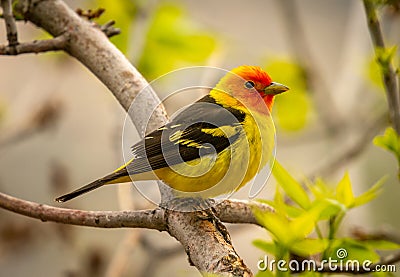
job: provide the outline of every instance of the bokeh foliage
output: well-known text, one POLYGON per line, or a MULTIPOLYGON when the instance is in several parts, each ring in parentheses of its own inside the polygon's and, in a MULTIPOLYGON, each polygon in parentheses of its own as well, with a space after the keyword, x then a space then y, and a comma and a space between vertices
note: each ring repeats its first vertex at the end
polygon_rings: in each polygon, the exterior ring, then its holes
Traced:
POLYGON ((283 83, 290 88, 290 97, 277 97, 275 101, 274 110, 274 122, 283 130, 292 132, 302 130, 309 123, 313 109, 312 103, 309 91, 308 92, 306 73, 302 67, 302 66, 288 59, 281 58, 283 59, 271 59, 265 64, 265 68, 275 81, 283 83))
POLYGON ((137 65, 141 73, 149 79, 153 79, 172 70, 191 65, 203 65, 216 47, 216 41, 213 36, 194 23, 186 14, 182 7, 172 4, 167 3, 158 6, 148 32, 142 55, 137 65))
POLYGON ((95 21, 100 24, 104 24, 111 20, 116 20, 116 27, 120 28, 121 32, 119 35, 115 36, 110 39, 123 53, 127 52, 129 44, 131 31, 132 29, 134 20, 138 17, 138 6, 140 5, 140 1, 137 2, 133 1, 123 1, 101 0, 93 0, 86 5, 89 7, 100 7, 105 9, 105 13, 98 19, 95 21))
POLYGON ((150 9, 156 9, 151 12, 147 10, 147 5, 151 5, 151 1, 123 1, 97 0, 91 6, 96 6, 105 8, 105 12, 98 21, 101 25, 113 19, 116 21, 116 26, 122 30, 121 34, 110 39, 123 53, 127 54, 130 46, 129 44, 133 36, 144 35, 144 44, 138 56, 134 59, 139 62, 135 65, 138 69, 148 80, 152 80, 171 71, 185 66, 204 65, 217 46, 216 36, 195 23, 188 15, 184 8, 176 3, 172 2, 161 2, 150 9), (132 31, 139 20, 149 20, 149 25, 148 29, 138 35, 132 31))
MULTIPOLYGON (((274 200, 258 200, 273 207, 276 211, 270 212, 254 209, 254 213, 259 223, 267 230, 271 237, 272 241, 261 239, 255 240, 254 245, 263 250, 267 254, 273 256, 276 261, 281 260, 290 261, 294 256, 311 260, 311 256, 318 255, 320 260, 339 259, 337 251, 345 248, 347 256, 342 258, 343 262, 352 260, 363 261, 368 260, 373 263, 381 260, 377 250, 390 250, 399 249, 400 245, 389 241, 372 239, 368 240, 360 240, 356 238, 339 236, 338 233, 344 218, 352 209, 370 202, 381 192, 384 178, 376 182, 370 189, 358 196, 354 195, 351 181, 348 173, 345 173, 342 179, 337 184, 333 186, 321 179, 313 181, 306 181, 306 185, 303 185, 290 175, 277 161, 273 169, 273 174, 278 184, 275 195, 274 200)), ((290 272, 268 271, 259 271, 258 276, 290 276, 290 272)), ((305 272, 302 276, 321 276, 315 272, 305 272)))

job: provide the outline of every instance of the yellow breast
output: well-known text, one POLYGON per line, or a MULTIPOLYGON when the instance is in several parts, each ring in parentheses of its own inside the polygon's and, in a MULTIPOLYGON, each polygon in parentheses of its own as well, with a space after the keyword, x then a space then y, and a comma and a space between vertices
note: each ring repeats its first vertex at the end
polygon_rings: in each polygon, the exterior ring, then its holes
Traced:
POLYGON ((246 116, 242 126, 237 127, 241 129, 239 138, 230 146, 218 154, 208 155, 198 159, 166 168, 156 170, 155 173, 158 177, 181 194, 193 197, 195 196, 205 198, 213 197, 229 193, 237 190, 250 181, 267 163, 271 156, 274 143, 274 127, 270 116, 255 114, 252 117, 250 114, 246 116))

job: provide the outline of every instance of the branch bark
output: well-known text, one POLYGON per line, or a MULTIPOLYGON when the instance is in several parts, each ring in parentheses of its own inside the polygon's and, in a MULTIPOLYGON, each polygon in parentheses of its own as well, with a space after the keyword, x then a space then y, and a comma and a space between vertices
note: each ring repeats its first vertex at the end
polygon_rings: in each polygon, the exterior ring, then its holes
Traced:
POLYGON ((380 61, 380 50, 386 51, 386 48, 381 28, 374 1, 368 0, 363 0, 365 10, 366 14, 368 27, 373 44, 377 61, 380 64, 386 93, 390 117, 392 122, 393 127, 399 135, 400 133, 400 86, 397 82, 397 78, 396 71, 393 66, 391 59, 384 62, 380 61))
POLYGON ((9 44, 10 47, 12 48, 18 45, 18 38, 17 29, 14 17, 12 11, 12 7, 11 0, 1 0, 1 4, 3 11, 3 17, 6 23, 7 37, 9 44))
POLYGON ((166 227, 164 219, 164 210, 160 209, 137 211, 86 211, 53 207, 46 205, 19 199, 0 192, 0 207, 2 208, 19 214, 38 219, 44 222, 49 221, 59 223, 91 227, 110 228, 123 228, 121 227, 155 229, 161 231, 165 231, 166 227))
MULTIPOLYGON (((56 38, 68 34, 68 39, 62 49, 77 59, 84 65, 106 85, 122 106, 130 115, 139 132, 143 134, 146 129, 152 130, 167 122, 166 113, 157 96, 142 76, 116 47, 111 43, 101 30, 81 18, 63 2, 59 0, 48 1, 42 0, 19 0, 14 7, 17 12, 24 15, 25 19, 44 29, 56 38), (134 98, 147 86, 146 93, 140 94, 141 110, 128 111, 134 98), (153 115, 148 121, 147 114, 153 115)), ((145 211, 101 212, 91 212, 63 209, 20 200, 0 193, 0 207, 45 221, 49 220, 57 222, 87 226, 112 228, 123 227, 140 227, 167 231, 180 242, 188 254, 190 262, 202 273, 215 273, 226 276, 251 276, 252 274, 234 249, 226 229, 211 210, 199 212, 186 213, 159 209, 145 211)), ((233 219, 238 217, 227 212, 233 210, 231 205, 229 209, 219 208, 221 218, 233 219)), ((249 221, 254 224, 254 216, 249 221)), ((246 209, 244 213, 248 214, 250 210, 246 209)))
MULTIPOLYGON (((0 207, 9 211, 46 222, 47 221, 66 224, 102 228, 139 228, 154 229, 160 231, 167 231, 167 218, 165 214, 165 210, 160 208, 134 211, 86 211, 62 208, 41 204, 16 198, 0 192, 0 207)), ((258 224, 251 212, 252 207, 256 207, 259 209, 274 212, 273 208, 265 204, 260 203, 235 200, 226 200, 215 207, 215 214, 221 221, 229 223, 237 223, 258 224)), ((185 215, 190 213, 181 213, 185 215)))
POLYGON ((56 37, 52 39, 44 40, 36 40, 32 42, 20 43, 14 46, 0 46, 0 55, 16 55, 30 53, 37 53, 63 50, 67 44, 68 38, 68 34, 63 34, 63 35, 56 37))

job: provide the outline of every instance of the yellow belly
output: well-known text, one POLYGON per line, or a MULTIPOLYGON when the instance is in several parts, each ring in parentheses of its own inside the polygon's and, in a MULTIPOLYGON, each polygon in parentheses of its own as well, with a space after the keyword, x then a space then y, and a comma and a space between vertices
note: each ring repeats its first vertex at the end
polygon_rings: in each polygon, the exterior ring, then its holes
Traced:
MULTIPOLYGON (((170 168, 163 168, 155 171, 156 176, 184 196, 197 196, 207 198, 230 193, 239 189, 251 180, 267 163, 271 156, 274 143, 274 127, 269 116, 267 118, 256 118, 259 128, 241 133, 238 139, 231 146, 224 150, 217 156, 207 156, 186 163, 175 165, 170 168)), ((253 126, 254 122, 245 122, 246 126, 253 126)), ((254 121, 254 119, 248 116, 247 121, 254 121)))

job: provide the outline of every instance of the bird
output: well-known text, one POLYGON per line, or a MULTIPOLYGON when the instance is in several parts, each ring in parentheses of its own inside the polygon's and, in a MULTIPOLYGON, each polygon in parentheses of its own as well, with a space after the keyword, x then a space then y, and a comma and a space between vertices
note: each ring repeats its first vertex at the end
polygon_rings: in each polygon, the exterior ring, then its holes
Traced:
POLYGON ((83 194, 108 184, 114 184, 145 180, 161 180, 176 192, 177 197, 193 196, 205 198, 209 198, 237 191, 252 179, 267 163, 271 157, 275 141, 275 128, 272 121, 271 112, 275 96, 289 90, 287 86, 273 81, 266 71, 258 66, 242 65, 227 72, 205 96, 188 106, 168 123, 149 133, 132 147, 133 158, 113 172, 69 193, 56 198, 56 202, 65 202, 83 194))

